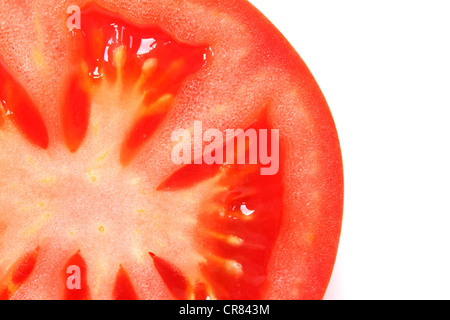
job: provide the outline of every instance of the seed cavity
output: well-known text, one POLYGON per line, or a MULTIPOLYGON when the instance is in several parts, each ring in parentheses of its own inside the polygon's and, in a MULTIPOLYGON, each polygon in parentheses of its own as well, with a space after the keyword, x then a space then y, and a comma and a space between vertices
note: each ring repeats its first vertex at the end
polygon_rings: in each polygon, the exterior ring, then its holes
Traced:
POLYGON ((72 84, 68 89, 67 98, 62 108, 63 129, 66 145, 71 152, 77 152, 88 135, 89 126, 93 125, 97 133, 94 138, 99 139, 101 128, 111 126, 111 122, 99 123, 91 120, 91 113, 95 115, 93 101, 100 104, 109 101, 108 96, 118 97, 120 101, 119 105, 109 109, 111 117, 117 117, 121 129, 125 125, 121 120, 124 116, 121 112, 125 110, 130 113, 129 117, 134 120, 126 124, 128 128, 124 135, 120 152, 120 162, 125 168, 138 155, 140 150, 158 129, 174 104, 176 96, 188 78, 200 70, 212 56, 211 47, 199 45, 195 46, 179 42, 155 25, 135 25, 113 14, 105 14, 98 6, 92 5, 81 11, 81 29, 71 30, 77 54, 73 58, 79 66, 74 72, 72 84), (107 96, 104 100, 102 96, 107 96))

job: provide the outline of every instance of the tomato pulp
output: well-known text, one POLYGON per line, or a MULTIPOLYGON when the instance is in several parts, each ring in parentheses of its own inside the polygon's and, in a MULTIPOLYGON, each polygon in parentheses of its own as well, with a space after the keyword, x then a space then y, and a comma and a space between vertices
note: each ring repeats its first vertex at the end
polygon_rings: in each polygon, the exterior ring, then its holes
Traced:
POLYGON ((299 56, 270 22, 246 1, 221 2, 204 0, 131 2, 127 0, 89 1, 36 1, 29 3, 12 0, 1 3, 0 64, 0 285, 0 299, 318 299, 323 297, 332 271, 338 245, 342 218, 343 186, 342 161, 336 129, 327 104, 316 82, 299 56), (230 139, 224 132, 238 133, 230 139))

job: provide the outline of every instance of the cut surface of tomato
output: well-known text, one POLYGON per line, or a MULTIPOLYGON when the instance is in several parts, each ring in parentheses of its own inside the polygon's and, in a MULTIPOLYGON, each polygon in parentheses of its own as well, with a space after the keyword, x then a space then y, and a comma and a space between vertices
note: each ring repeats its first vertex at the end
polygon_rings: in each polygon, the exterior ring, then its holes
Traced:
POLYGON ((343 187, 342 164, 338 138, 330 112, 319 88, 303 62, 282 36, 258 11, 245 1, 236 1, 231 4, 204 0, 131 2, 126 0, 83 1, 37 1, 30 4, 13 0, 0 4, 3 32, 0 36, 0 242, 0 299, 119 299, 319 299, 323 297, 332 271, 338 245, 342 215, 343 187), (16 50, 7 50, 10 43, 16 44, 16 50))

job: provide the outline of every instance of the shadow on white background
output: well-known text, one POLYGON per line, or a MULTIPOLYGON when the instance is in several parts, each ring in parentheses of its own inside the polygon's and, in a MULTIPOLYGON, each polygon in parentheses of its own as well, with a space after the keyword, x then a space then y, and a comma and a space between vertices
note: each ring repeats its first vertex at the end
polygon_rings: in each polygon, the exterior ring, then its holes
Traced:
POLYGON ((335 120, 340 137, 344 161, 345 185, 345 203, 342 235, 335 270, 325 299, 449 299, 450 271, 450 31, 450 1, 388 1, 278 0, 251 0, 254 4, 275 24, 297 50, 314 75, 326 97, 335 120))

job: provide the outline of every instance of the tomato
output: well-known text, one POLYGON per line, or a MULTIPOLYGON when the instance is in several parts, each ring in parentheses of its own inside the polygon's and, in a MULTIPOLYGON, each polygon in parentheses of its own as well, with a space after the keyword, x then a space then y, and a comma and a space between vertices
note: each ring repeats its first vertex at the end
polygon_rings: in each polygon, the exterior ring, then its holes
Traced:
POLYGON ((32 1, 8 0, 0 5, 0 288, 1 299, 319 299, 323 297, 331 275, 339 241, 343 204, 343 172, 338 136, 329 108, 317 84, 301 58, 272 24, 247 1, 159 0, 136 2, 126 0, 82 1, 32 1))

